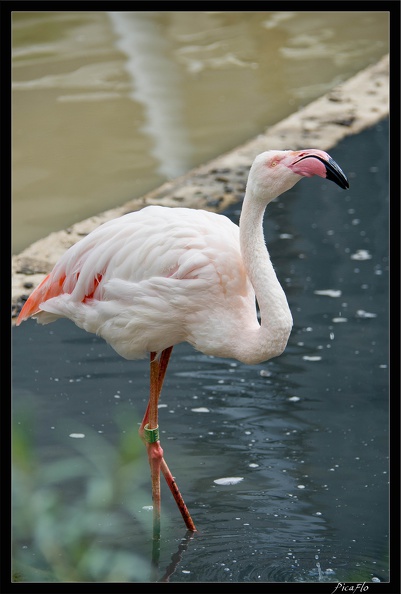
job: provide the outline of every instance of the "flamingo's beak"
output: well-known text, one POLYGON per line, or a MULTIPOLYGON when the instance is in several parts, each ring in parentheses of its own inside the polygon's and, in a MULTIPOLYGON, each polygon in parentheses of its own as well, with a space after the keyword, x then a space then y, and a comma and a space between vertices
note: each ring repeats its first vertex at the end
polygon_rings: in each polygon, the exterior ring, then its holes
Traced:
POLYGON ((306 166, 305 170, 298 164, 305 159, 311 159, 311 158, 319 160, 324 166, 325 176, 317 169, 313 172, 316 174, 326 178, 340 186, 343 189, 349 189, 349 183, 347 178, 339 166, 326 152, 318 150, 300 151, 300 158, 295 161, 292 168, 295 172, 300 171, 301 175, 308 175, 307 170, 310 168, 306 166))

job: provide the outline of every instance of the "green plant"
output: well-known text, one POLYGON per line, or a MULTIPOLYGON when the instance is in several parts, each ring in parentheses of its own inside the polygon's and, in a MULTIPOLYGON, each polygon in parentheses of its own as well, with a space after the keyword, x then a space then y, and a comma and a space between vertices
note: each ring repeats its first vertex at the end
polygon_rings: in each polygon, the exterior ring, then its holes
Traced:
POLYGON ((32 419, 14 419, 12 442, 12 582, 140 582, 149 580, 149 550, 142 554, 131 553, 129 534, 150 534, 151 517, 138 513, 149 499, 138 485, 138 477, 148 476, 144 469, 143 448, 131 422, 128 430, 119 422, 120 441, 117 447, 108 443, 105 437, 84 426, 85 439, 74 440, 76 453, 55 461, 43 461, 34 446, 32 436, 32 419))

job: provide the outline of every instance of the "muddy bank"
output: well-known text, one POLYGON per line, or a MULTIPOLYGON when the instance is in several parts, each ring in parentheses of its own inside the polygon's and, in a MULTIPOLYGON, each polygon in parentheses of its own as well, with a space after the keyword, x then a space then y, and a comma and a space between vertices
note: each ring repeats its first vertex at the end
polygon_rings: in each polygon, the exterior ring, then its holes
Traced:
POLYGON ((242 198, 250 165, 256 154, 270 148, 279 149, 298 149, 312 147, 328 150, 345 137, 359 132, 387 116, 389 111, 389 57, 385 56, 376 64, 362 71, 317 100, 277 124, 272 126, 252 140, 206 164, 192 170, 185 175, 166 183, 140 198, 75 224, 65 230, 54 233, 36 242, 12 259, 12 319, 16 316, 27 296, 42 280, 65 250, 100 224, 110 219, 150 204, 162 204, 168 206, 184 206, 220 211, 230 204, 242 198))

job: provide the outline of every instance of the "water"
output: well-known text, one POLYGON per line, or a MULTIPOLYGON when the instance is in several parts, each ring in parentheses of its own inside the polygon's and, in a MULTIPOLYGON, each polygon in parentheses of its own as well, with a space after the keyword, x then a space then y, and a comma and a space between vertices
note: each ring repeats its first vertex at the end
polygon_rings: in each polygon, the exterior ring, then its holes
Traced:
MULTIPOLYGON (((43 327, 30 320, 13 331, 13 414, 16 431, 22 428, 27 450, 14 450, 17 460, 13 552, 20 581, 118 581, 327 583, 389 581, 389 487, 388 184, 388 121, 383 121, 372 129, 344 141, 330 152, 350 179, 348 192, 322 179, 304 180, 268 207, 264 229, 273 262, 288 297, 294 319, 294 328, 284 355, 255 367, 203 355, 186 344, 175 346, 162 395, 159 421, 166 460, 173 472, 199 532, 188 535, 170 494, 163 483, 161 541, 157 547, 152 543, 150 482, 146 454, 135 433, 147 403, 148 361, 124 362, 103 342, 65 320, 43 327)), ((237 222, 240 205, 233 205, 227 214, 237 222)))
POLYGON ((13 217, 12 250, 16 254, 36 240, 73 223, 124 203, 248 140, 379 59, 389 51, 389 13, 385 11, 277 11, 134 12, 68 11, 14 11, 12 19, 12 43, 13 217))

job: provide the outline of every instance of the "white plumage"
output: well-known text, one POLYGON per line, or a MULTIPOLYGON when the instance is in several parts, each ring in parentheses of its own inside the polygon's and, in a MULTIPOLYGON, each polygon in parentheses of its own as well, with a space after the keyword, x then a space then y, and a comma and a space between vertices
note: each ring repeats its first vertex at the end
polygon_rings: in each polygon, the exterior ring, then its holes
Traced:
POLYGON ((209 212, 180 208, 149 206, 140 211, 128 214, 104 224, 72 247, 59 261, 51 275, 52 285, 64 278, 63 293, 44 302, 36 318, 42 323, 48 323, 60 317, 67 317, 86 330, 102 336, 119 354, 128 359, 144 357, 148 352, 159 352, 182 341, 188 341, 196 348, 208 354, 218 354, 224 348, 224 356, 234 356, 232 346, 238 334, 251 319, 257 325, 254 291, 244 268, 239 247, 239 228, 226 217, 209 212), (94 289, 95 278, 102 279, 94 289))

